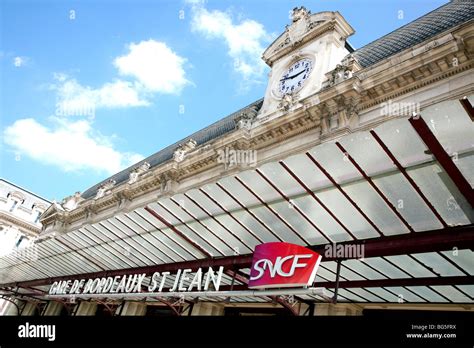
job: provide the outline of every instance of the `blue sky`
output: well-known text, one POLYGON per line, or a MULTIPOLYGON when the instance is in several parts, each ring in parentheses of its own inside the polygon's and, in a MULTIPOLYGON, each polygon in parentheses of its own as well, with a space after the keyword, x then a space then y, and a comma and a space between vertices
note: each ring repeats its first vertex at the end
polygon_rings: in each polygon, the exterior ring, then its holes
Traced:
POLYGON ((59 200, 77 191, 83 191, 107 177, 262 97, 266 87, 268 69, 260 59, 262 52, 290 21, 289 12, 293 7, 303 5, 313 12, 338 10, 357 31, 348 41, 358 48, 440 6, 447 2, 441 0, 399 1, 362 0, 356 1, 284 1, 280 0, 250 1, 170 1, 160 0, 42 1, 1 0, 0 5, 0 131, 1 141, 0 176, 49 199, 59 200))

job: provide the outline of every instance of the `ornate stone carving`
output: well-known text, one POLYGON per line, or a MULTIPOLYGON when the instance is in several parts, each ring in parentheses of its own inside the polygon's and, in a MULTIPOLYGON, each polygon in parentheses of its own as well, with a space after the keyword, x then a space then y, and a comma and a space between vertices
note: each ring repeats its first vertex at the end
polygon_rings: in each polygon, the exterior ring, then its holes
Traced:
POLYGON ((128 183, 131 184, 136 182, 137 181, 138 181, 139 176, 149 170, 150 166, 151 165, 147 162, 143 162, 143 163, 136 167, 131 171, 129 175, 129 179, 128 183))
POLYGON ((115 186, 116 182, 115 180, 111 179, 110 178, 107 182, 99 186, 99 187, 96 194, 96 199, 100 198, 106 195, 110 189, 115 186))
POLYGON ((347 79, 351 78, 354 71, 355 58, 350 55, 340 62, 342 63, 337 65, 335 69, 326 74, 327 80, 323 84, 323 89, 331 87, 338 83, 347 79))
POLYGON ((196 140, 190 139, 184 144, 180 144, 173 154, 173 158, 177 163, 182 162, 187 154, 196 148, 197 144, 196 140))
POLYGON ((288 111, 294 107, 298 102, 298 96, 293 94, 285 94, 278 105, 278 108, 283 111, 288 111))
POLYGON ((256 105, 251 107, 247 108, 234 118, 234 121, 238 129, 250 129, 252 125, 255 120, 258 113, 256 105))
POLYGON ((64 209, 68 210, 72 210, 76 208, 79 203, 79 202, 83 200, 80 192, 76 192, 75 194, 64 198, 61 203, 61 205, 64 209))

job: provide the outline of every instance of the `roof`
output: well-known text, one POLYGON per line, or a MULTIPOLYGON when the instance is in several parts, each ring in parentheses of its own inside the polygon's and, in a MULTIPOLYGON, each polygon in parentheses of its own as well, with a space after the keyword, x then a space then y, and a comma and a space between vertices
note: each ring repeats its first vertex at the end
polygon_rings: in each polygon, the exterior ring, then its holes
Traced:
POLYGON ((12 190, 16 191, 20 191, 22 193, 26 196, 25 200, 24 205, 30 207, 39 202, 45 203, 46 205, 51 204, 51 201, 40 196, 22 187, 7 180, 3 178, 0 178, 0 197, 6 197, 12 190))
POLYGON ((194 133, 187 137, 171 145, 148 157, 134 165, 129 167, 86 190, 81 196, 86 199, 94 196, 99 186, 109 180, 115 180, 117 185, 125 181, 128 181, 130 172, 136 167, 145 162, 149 163, 151 168, 155 167, 173 158, 173 154, 179 145, 185 143, 192 138, 196 142, 198 146, 222 136, 234 130, 236 126, 234 119, 236 117, 245 110, 249 108, 256 107, 258 112, 263 103, 263 99, 259 99, 245 107, 227 116, 199 131, 194 133))
POLYGON ((458 25, 471 20, 474 16, 474 8, 472 0, 454 0, 411 22, 372 42, 356 50, 352 54, 357 60, 363 68, 370 66, 380 61, 406 49, 414 46, 434 36, 458 25))
MULTIPOLYGON (((473 18, 474 12, 472 1, 454 0, 402 27, 354 51, 348 48, 351 53, 364 68, 374 64, 399 52, 415 45, 448 29, 456 26, 473 18)), ((264 102, 262 98, 201 130, 163 149, 158 152, 97 184, 85 191, 81 196, 86 199, 95 196, 98 187, 109 180, 115 180, 116 185, 128 181, 130 171, 144 162, 149 162, 151 169, 173 158, 173 153, 179 145, 191 139, 195 140, 198 146, 222 136, 234 130, 236 126, 234 120, 243 110, 256 106, 258 111, 264 102)))

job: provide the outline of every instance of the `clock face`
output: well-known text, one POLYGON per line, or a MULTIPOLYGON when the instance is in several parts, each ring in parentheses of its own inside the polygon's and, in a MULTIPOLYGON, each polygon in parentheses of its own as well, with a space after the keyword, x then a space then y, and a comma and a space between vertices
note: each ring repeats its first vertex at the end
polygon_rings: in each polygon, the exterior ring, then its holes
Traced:
POLYGON ((301 89, 308 78, 312 70, 313 64, 312 60, 308 58, 304 58, 292 64, 282 75, 279 81, 278 86, 278 90, 281 95, 290 94, 295 93, 301 89))

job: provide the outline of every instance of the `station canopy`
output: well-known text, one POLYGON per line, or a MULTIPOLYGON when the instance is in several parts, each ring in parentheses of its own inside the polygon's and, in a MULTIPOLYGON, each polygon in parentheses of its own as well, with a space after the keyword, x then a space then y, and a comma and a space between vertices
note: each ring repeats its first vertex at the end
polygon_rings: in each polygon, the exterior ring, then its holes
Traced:
MULTIPOLYGON (((222 288, 245 289, 253 250, 257 244, 274 241, 284 241, 309 247, 323 255, 314 286, 326 288, 329 295, 334 294, 339 261, 338 302, 387 303, 405 302, 412 303, 473 303, 474 291, 474 212, 473 208, 474 156, 474 128, 472 108, 474 95, 462 100, 449 100, 429 106, 416 116, 394 118, 379 125, 375 129, 347 134, 337 140, 317 145, 309 150, 280 160, 249 168, 213 183, 165 198, 143 207, 48 239, 40 239, 33 245, 35 257, 29 257, 28 252, 7 254, 0 261, 0 292, 41 296, 55 280, 117 275, 222 265, 226 269, 222 288), (358 245, 363 254, 355 256, 328 254, 328 245, 358 245)), ((271 298, 263 296, 231 297, 234 302, 269 302, 271 298)), ((328 300, 317 295, 300 295, 303 301, 324 302, 328 300)), ((225 301, 224 297, 199 298, 208 301, 225 301)), ((172 286, 174 279, 169 277, 165 286, 172 286)))

